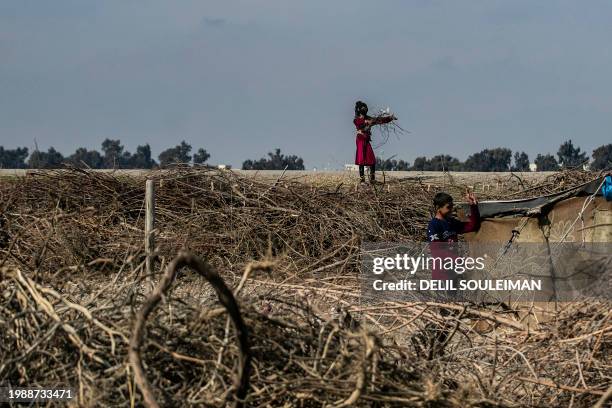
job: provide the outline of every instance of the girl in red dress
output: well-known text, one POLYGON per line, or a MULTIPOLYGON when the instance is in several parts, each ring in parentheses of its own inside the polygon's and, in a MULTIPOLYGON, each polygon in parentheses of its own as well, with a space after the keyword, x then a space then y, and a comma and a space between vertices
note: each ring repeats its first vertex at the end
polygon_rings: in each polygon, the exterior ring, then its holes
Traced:
POLYGON ((356 147, 355 164, 359 166, 359 173, 361 182, 365 182, 364 167, 369 165, 370 171, 370 182, 375 182, 375 167, 376 159, 371 144, 371 126, 388 123, 397 119, 394 115, 378 117, 373 118, 367 115, 368 111, 367 105, 361 101, 357 101, 355 105, 355 114, 354 123, 357 129, 356 142, 356 147))

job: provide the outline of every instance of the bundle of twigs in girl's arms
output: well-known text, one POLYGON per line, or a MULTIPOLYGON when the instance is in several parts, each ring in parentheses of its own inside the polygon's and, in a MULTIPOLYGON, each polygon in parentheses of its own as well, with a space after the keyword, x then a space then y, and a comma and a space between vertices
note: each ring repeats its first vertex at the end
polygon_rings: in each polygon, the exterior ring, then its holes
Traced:
MULTIPOLYGON (((397 120, 393 120, 387 123, 381 123, 378 128, 379 135, 380 141, 374 146, 374 150, 384 145, 389 141, 391 135, 393 135, 399 140, 400 136, 406 133, 411 133, 403 128, 397 123, 397 120)), ((389 107, 378 109, 376 117, 379 118, 387 118, 389 117, 396 118, 395 114, 391 111, 389 107)))

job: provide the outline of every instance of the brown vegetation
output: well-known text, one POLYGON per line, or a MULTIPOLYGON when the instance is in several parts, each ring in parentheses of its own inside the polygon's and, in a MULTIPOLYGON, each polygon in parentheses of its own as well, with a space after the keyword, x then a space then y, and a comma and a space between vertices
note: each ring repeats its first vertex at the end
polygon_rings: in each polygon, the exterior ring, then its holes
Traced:
MULTIPOLYGON (((364 190, 347 181, 315 185, 286 177, 269 181, 222 172, 187 169, 152 174, 157 184, 156 289, 149 293, 144 274, 143 232, 144 220, 144 179, 76 170, 43 172, 1 182, 3 233, 0 257, 0 383, 27 386, 73 386, 81 406, 183 406, 241 404, 248 406, 420 406, 443 407, 488 406, 592 406, 610 387, 610 355, 612 328, 609 304, 594 302, 565 304, 551 321, 529 328, 509 311, 490 306, 429 303, 362 303, 358 278, 361 242, 369 241, 423 240, 432 196, 440 185, 397 179, 364 190), (176 274, 184 265, 195 266, 198 273, 176 274), (175 259, 181 249, 197 256, 184 254, 175 259)), ((488 189, 479 195, 491 198, 531 196, 554 192, 594 178, 593 173, 559 173, 535 184, 509 174, 503 176, 504 190, 488 189)), ((467 188, 448 177, 440 181, 457 198, 467 188)))

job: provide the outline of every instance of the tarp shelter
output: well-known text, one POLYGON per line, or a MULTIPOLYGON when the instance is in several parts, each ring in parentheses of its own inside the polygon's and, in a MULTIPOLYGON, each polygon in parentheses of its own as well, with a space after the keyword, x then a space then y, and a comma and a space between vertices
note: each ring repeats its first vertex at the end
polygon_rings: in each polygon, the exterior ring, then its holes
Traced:
MULTIPOLYGON (((527 271, 528 257, 512 250, 517 246, 524 248, 532 243, 543 244, 547 248, 558 248, 560 243, 578 243, 578 248, 584 248, 584 251, 569 251, 551 254, 551 269, 537 272, 538 276, 546 281, 546 289, 553 299, 562 289, 566 295, 575 292, 578 298, 584 294, 584 286, 590 283, 606 284, 610 269, 610 264, 607 260, 612 253, 609 249, 612 245, 612 202, 603 197, 604 176, 579 186, 555 194, 527 199, 500 201, 485 201, 478 204, 481 215, 481 225, 478 232, 466 234, 465 239, 469 244, 471 255, 482 256, 487 250, 487 245, 496 244, 499 249, 488 254, 487 271, 481 278, 500 278, 500 268, 514 263, 518 263, 518 271, 527 271), (604 272, 594 266, 603 260, 604 272), (597 248, 598 255, 593 253, 593 248, 597 248)), ((466 204, 458 207, 460 219, 464 217, 469 208, 466 204)), ((544 303, 540 305, 543 310, 550 310, 553 304, 544 303)))
MULTIPOLYGON (((574 242, 582 241, 591 242, 612 242, 612 201, 607 201, 602 194, 602 187, 604 183, 604 176, 592 181, 559 193, 527 199, 496 201, 485 201, 478 204, 482 220, 481 227, 477 233, 466 234, 466 240, 478 242, 506 242, 513 236, 513 230, 518 232, 515 239, 522 242, 534 242, 555 241, 574 242)), ((462 219, 470 208, 466 205, 461 205, 457 211, 462 219)))

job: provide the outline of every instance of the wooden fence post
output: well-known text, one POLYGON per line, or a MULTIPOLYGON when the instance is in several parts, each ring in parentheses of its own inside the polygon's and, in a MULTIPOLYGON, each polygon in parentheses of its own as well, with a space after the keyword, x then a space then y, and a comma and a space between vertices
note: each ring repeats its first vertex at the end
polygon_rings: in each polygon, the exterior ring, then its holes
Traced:
POLYGON ((147 281, 151 283, 153 282, 153 253, 155 249, 154 229, 155 219, 155 187, 154 180, 148 179, 146 180, 145 199, 145 251, 146 255, 145 266, 145 271, 147 275, 147 281))

